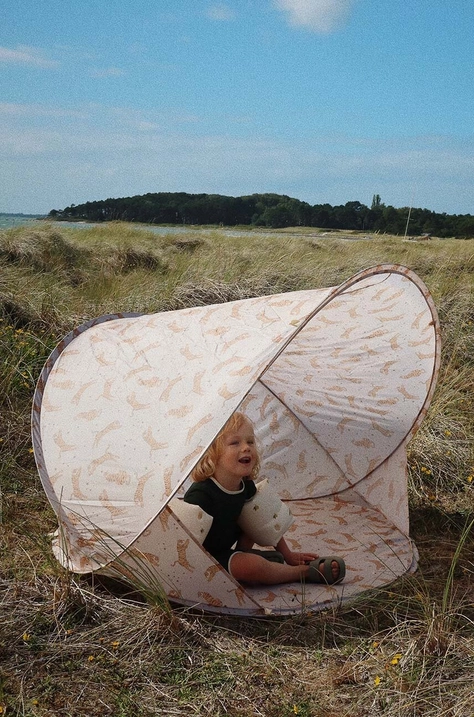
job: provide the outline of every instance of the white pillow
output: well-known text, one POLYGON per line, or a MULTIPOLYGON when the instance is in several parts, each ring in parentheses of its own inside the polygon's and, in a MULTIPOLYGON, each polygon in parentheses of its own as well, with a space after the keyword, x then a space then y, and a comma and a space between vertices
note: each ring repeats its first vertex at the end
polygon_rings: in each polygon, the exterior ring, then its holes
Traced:
POLYGON ((275 546, 294 521, 293 517, 287 505, 283 503, 277 494, 270 486, 267 479, 257 483, 257 491, 254 497, 245 504, 241 512, 238 523, 242 530, 258 544, 262 546, 275 546))

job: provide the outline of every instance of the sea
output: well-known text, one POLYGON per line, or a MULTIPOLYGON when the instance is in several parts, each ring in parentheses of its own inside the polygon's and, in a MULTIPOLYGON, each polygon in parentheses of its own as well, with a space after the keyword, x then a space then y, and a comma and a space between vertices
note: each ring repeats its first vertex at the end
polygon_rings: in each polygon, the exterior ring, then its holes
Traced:
MULTIPOLYGON (((47 219, 44 215, 11 214, 0 213, 0 230, 3 230, 20 226, 29 225, 33 225, 40 220, 47 219)), ((161 235, 188 232, 202 230, 202 228, 187 225, 169 226, 158 226, 142 224, 137 224, 135 228, 146 230, 161 235)), ((70 222, 58 223, 59 226, 82 229, 98 226, 97 223, 90 223, 82 221, 80 222, 70 222)), ((227 233, 241 234, 249 232, 234 232, 233 230, 223 229, 227 233)), ((207 229, 204 231, 215 231, 215 229, 207 229)))
POLYGON ((12 214, 0 213, 0 230, 7 229, 27 224, 32 224, 38 220, 45 218, 41 215, 17 214, 12 214))
MULTIPOLYGON (((145 224, 136 224, 135 227, 162 236, 173 234, 189 234, 193 232, 206 235, 218 231, 230 237, 238 237, 252 235, 268 234, 279 230, 263 229, 265 228, 234 229, 227 227, 204 227, 190 225, 160 226, 145 224)), ((296 228, 284 231, 288 236, 301 237, 310 240, 314 238, 320 239, 334 237, 344 240, 351 241, 363 239, 368 240, 374 237, 366 236, 346 234, 342 231, 337 233, 332 231, 322 232, 315 230, 313 234, 307 231, 301 232, 296 228)), ((0 213, 0 231, 24 225, 34 226, 39 220, 48 218, 43 215, 15 214, 0 213)), ((83 222, 58 222, 58 224, 70 228, 85 229, 98 226, 96 223, 83 222)))
MULTIPOLYGON (((135 228, 145 230, 160 235, 189 233, 194 231, 202 233, 216 231, 216 228, 207 228, 203 230, 202 227, 195 227, 188 225, 166 226, 159 226, 143 224, 137 224, 135 228)), ((29 225, 33 226, 40 220, 46 219, 45 215, 12 214, 0 213, 0 231, 19 226, 29 225)), ((70 228, 85 229, 97 226, 97 223, 89 223, 83 221, 79 222, 60 222, 57 224, 70 228)), ((229 236, 240 236, 250 233, 244 230, 239 231, 226 228, 218 229, 229 236)))

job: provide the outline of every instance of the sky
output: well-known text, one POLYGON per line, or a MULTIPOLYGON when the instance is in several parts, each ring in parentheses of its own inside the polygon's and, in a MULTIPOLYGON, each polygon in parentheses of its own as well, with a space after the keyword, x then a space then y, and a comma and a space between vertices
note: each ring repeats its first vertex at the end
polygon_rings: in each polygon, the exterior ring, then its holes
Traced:
POLYGON ((44 213, 82 202, 156 192, 213 193, 234 196, 271 192, 290 196, 313 204, 357 202, 370 205, 376 193, 386 205, 421 207, 450 214, 474 213, 474 1, 466 0, 147 0, 3 0, 0 12, 0 212, 44 213))

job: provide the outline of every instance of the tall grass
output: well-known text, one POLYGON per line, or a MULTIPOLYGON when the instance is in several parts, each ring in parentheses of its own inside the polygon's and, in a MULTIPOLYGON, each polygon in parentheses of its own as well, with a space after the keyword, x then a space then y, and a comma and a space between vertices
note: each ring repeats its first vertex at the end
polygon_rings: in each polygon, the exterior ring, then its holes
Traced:
POLYGON ((387 236, 355 240, 290 231, 229 237, 220 231, 197 230, 160 237, 147 230, 118 223, 79 231, 56 225, 41 224, 0 233, 0 477, 3 499, 0 532, 0 715, 120 715, 138 717, 157 715, 198 715, 342 717, 473 717, 472 666, 474 659, 474 556, 473 515, 474 449, 473 445, 474 253, 472 241, 447 240, 418 243, 387 236), (200 615, 180 608, 170 611, 165 602, 140 592, 124 595, 66 573, 53 558, 46 535, 57 527, 55 517, 45 498, 36 473, 29 436, 29 418, 33 388, 46 357, 59 339, 77 324, 101 314, 120 311, 154 312, 290 290, 337 285, 359 269, 382 262, 403 263, 416 271, 430 288, 440 315, 444 347, 439 382, 429 414, 409 447, 409 482, 412 531, 420 552, 420 570, 384 589, 363 595, 346 607, 322 613, 262 620, 200 615))

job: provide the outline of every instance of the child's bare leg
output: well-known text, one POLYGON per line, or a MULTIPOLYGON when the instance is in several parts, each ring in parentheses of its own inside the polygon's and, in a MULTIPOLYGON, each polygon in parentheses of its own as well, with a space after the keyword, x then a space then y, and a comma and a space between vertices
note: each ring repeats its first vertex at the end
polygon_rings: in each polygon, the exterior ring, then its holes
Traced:
MULTIPOLYGON (((230 569, 233 576, 237 581, 253 584, 280 584, 300 581, 308 574, 309 566, 305 564, 294 566, 283 563, 271 562, 260 556, 250 553, 241 552, 233 555, 230 562, 230 569)), ((333 561, 331 566, 334 579, 336 581, 339 574, 339 566, 337 562, 333 561)))
POLYGON ((260 556, 250 553, 240 552, 234 554, 231 559, 229 567, 232 575, 238 581, 253 584, 265 584, 269 585, 286 583, 300 581, 308 570, 308 565, 291 566, 285 563, 281 563, 271 562, 260 556))

